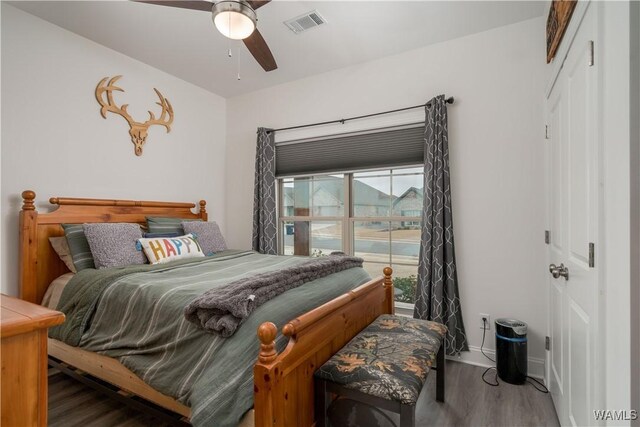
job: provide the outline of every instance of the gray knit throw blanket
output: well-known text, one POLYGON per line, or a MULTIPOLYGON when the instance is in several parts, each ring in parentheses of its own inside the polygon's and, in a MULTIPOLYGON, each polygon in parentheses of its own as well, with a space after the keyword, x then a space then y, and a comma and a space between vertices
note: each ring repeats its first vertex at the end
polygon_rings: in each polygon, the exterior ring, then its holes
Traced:
POLYGON ((341 253, 332 253, 331 255, 312 259, 307 262, 281 270, 266 272, 234 281, 221 288, 207 291, 195 299, 185 307, 185 315, 186 319, 208 332, 220 335, 225 338, 232 336, 242 323, 257 307, 288 290, 298 287, 307 282, 324 277, 337 272, 356 267, 362 267, 363 258, 347 256, 341 253))

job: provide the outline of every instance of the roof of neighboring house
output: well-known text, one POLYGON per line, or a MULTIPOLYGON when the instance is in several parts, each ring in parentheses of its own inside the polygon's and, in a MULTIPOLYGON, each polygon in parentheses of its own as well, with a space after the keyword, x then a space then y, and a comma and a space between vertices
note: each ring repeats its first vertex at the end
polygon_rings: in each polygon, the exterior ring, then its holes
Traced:
POLYGON ((423 198, 424 193, 423 188, 409 187, 403 194, 396 198, 393 202, 393 206, 397 205, 399 203, 403 200, 410 194, 414 193, 418 198, 423 198))
MULTIPOLYGON (((397 198, 393 195, 389 195, 377 189, 358 180, 354 180, 353 183, 355 190, 358 194, 357 205, 378 206, 389 206, 389 201, 397 198)), ((325 191, 330 195, 334 197, 337 202, 344 200, 344 181, 341 179, 322 179, 314 181, 314 194, 320 191, 325 191)), ((289 187, 284 187, 284 196, 293 200, 293 188, 289 187)))

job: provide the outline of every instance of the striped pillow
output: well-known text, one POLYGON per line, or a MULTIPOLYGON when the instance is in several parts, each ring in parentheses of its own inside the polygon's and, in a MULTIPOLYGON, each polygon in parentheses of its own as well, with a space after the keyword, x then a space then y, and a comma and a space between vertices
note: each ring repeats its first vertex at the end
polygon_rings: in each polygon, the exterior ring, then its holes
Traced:
POLYGON ((147 238, 169 238, 178 237, 182 235, 183 234, 175 233, 155 233, 145 232, 142 237, 147 238))
POLYGON ((146 231, 149 233, 161 233, 165 234, 170 233, 175 233, 179 236, 186 234, 182 226, 182 222, 189 221, 203 221, 200 219, 185 219, 181 218, 159 217, 146 217, 148 230, 146 231))
POLYGON ((89 268, 95 268, 93 256, 88 242, 86 238, 82 224, 62 224, 74 265, 77 271, 89 268))
POLYGON ((142 238, 138 240, 147 258, 151 264, 163 264, 174 260, 199 257, 205 257, 204 253, 194 236, 192 234, 188 234, 173 238, 142 238))

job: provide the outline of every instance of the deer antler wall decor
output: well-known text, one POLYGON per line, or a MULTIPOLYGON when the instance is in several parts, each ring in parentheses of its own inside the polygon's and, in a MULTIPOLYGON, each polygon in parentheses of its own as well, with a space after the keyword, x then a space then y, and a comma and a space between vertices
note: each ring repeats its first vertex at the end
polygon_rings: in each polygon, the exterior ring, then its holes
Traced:
POLYGON ((115 86, 115 84, 122 76, 119 75, 112 78, 106 77, 99 82, 96 88, 95 95, 98 102, 102 107, 100 111, 103 118, 107 118, 106 114, 109 112, 120 115, 127 121, 130 127, 129 133, 137 156, 141 156, 142 152, 148 133, 148 128, 152 125, 160 125, 165 127, 167 132, 170 132, 174 116, 173 109, 169 101, 162 95, 158 89, 153 88, 160 100, 156 104, 162 108, 159 118, 156 118, 153 112, 149 111, 150 119, 142 123, 134 120, 127 111, 128 104, 124 104, 119 107, 114 103, 113 95, 113 91, 125 92, 122 88, 115 86), (102 96, 106 92, 106 99, 102 96))

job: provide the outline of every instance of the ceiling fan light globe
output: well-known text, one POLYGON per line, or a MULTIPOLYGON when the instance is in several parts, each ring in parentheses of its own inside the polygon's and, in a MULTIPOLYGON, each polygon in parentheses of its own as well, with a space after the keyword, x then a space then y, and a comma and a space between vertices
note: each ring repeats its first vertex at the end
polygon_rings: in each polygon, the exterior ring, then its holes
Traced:
POLYGON ((231 39, 238 40, 244 39, 250 36, 254 31, 256 27, 257 18, 254 10, 247 4, 243 2, 227 0, 223 0, 215 4, 212 11, 214 24, 220 33, 231 39))

